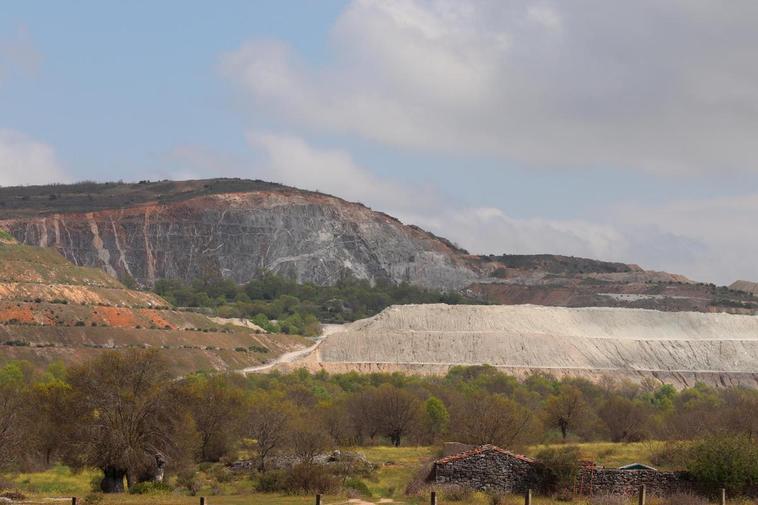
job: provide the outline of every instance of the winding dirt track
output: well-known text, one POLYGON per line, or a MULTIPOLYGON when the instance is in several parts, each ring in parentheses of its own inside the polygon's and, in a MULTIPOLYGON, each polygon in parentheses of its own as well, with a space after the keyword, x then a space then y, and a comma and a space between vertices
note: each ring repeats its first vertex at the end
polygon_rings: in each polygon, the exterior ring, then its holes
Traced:
POLYGON ((281 365, 287 365, 292 364, 306 357, 315 351, 330 334, 340 331, 343 325, 322 325, 322 334, 316 339, 314 344, 306 348, 282 354, 275 359, 268 363, 249 367, 239 371, 244 374, 269 371, 281 365))

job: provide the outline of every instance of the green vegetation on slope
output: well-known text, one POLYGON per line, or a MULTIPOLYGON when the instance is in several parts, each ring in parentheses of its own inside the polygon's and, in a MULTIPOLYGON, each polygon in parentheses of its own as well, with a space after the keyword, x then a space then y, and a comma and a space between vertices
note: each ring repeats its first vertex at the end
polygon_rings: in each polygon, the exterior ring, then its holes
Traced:
POLYGON ((308 283, 302 284, 271 273, 266 273, 259 278, 241 286, 230 280, 214 280, 196 281, 190 285, 174 280, 159 280, 155 286, 155 292, 176 306, 185 307, 211 307, 219 316, 248 318, 268 331, 296 334, 313 335, 318 334, 318 322, 341 323, 369 317, 394 304, 429 303, 461 304, 471 301, 456 293, 443 293, 422 288, 403 283, 398 285, 388 282, 379 282, 372 286, 367 280, 360 280, 347 276, 333 286, 318 286, 308 283), (271 324, 269 320, 277 320, 278 324, 271 324))
POLYGON ((40 375, 19 361, 0 368, 0 422, 5 428, 0 439, 0 463, 7 472, 31 467, 50 468, 47 475, 25 476, 16 481, 26 489, 53 492, 81 490, 81 483, 57 463, 81 470, 96 468, 95 483, 112 492, 123 491, 125 476, 153 476, 156 452, 167 458, 166 484, 131 484, 133 491, 196 493, 206 489, 216 494, 258 491, 272 493, 352 493, 401 498, 413 474, 433 452, 416 446, 432 447, 447 439, 475 445, 489 443, 539 456, 547 452, 541 444, 562 440, 571 444, 548 448, 556 459, 575 465, 579 457, 590 457, 613 466, 634 461, 668 467, 686 468, 711 488, 726 487, 732 495, 742 492, 758 481, 758 447, 754 414, 758 400, 757 391, 737 388, 718 390, 701 385, 679 392, 665 386, 621 384, 596 385, 580 379, 557 380, 547 375, 535 375, 522 382, 489 367, 457 368, 445 377, 309 373, 303 370, 288 375, 274 374, 253 376, 196 374, 172 381, 164 358, 156 351, 105 352, 93 360, 67 369, 57 365, 40 375), (381 465, 378 469, 354 459, 343 465, 330 466, 317 463, 315 457, 341 447, 366 447, 370 462, 381 465), (605 441, 665 440, 624 445, 585 443, 605 441), (237 475, 223 463, 248 458, 237 475), (390 441, 397 449, 373 448, 390 441), (50 483, 50 476, 59 475, 60 487, 50 483), (555 447, 574 447, 569 452, 555 447))

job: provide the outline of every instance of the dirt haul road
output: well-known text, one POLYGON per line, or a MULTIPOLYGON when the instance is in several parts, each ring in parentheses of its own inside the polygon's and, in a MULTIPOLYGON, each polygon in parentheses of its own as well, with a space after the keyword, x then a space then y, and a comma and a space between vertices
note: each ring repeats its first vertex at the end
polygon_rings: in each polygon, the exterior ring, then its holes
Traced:
POLYGON ((649 378, 683 387, 701 381, 720 386, 735 384, 758 387, 758 317, 717 313, 675 312, 618 308, 567 308, 526 305, 510 306, 485 306, 429 304, 394 306, 373 317, 332 329, 328 337, 304 354, 291 361, 286 368, 306 367, 312 370, 324 369, 331 372, 358 371, 362 372, 393 371, 427 374, 445 374, 451 366, 489 364, 520 377, 540 370, 559 376, 579 376, 596 379, 606 376, 637 381, 649 378))

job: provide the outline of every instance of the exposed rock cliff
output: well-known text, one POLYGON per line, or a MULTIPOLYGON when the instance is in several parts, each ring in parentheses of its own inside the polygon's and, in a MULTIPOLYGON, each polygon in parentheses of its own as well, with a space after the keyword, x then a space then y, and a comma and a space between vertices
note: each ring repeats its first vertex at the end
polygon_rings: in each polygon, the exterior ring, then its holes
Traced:
POLYGON ((361 205, 318 193, 306 192, 269 184, 233 187, 223 184, 218 194, 213 192, 213 181, 195 181, 193 188, 167 199, 145 193, 144 185, 122 186, 122 191, 113 201, 124 201, 128 206, 106 210, 98 197, 89 206, 84 202, 61 206, 69 198, 65 193, 35 212, 32 204, 11 211, 7 205, 0 225, 23 243, 54 247, 75 264, 97 266, 120 278, 132 278, 142 285, 151 285, 158 278, 178 278, 189 281, 206 276, 220 275, 244 283, 264 269, 320 284, 333 284, 347 271, 359 278, 411 282, 423 286, 446 289, 460 289, 478 278, 478 273, 466 260, 465 252, 430 234, 361 205), (77 212, 82 207, 100 210, 77 212))
POLYGON ((54 247, 75 265, 94 266, 124 281, 134 280, 145 287, 164 277, 190 281, 205 277, 223 276, 244 283, 261 271, 268 270, 321 285, 334 284, 345 272, 362 279, 408 282, 429 288, 461 291, 479 300, 503 304, 538 304, 560 306, 609 306, 684 311, 755 313, 758 308, 758 297, 752 293, 693 282, 680 275, 644 270, 634 265, 555 255, 527 255, 473 256, 442 238, 361 205, 320 193, 304 191, 268 182, 230 179, 146 182, 135 184, 113 183, 0 188, 0 226, 25 244, 54 247))

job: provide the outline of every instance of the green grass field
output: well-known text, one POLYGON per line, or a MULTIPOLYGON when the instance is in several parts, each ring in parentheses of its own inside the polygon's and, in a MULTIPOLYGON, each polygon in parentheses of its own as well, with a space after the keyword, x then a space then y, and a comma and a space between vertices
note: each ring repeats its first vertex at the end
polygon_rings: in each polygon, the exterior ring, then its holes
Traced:
MULTIPOLYGON (((348 449, 361 452, 372 462, 377 465, 377 470, 371 477, 364 480, 372 495, 361 498, 331 495, 322 497, 322 505, 365 505, 372 503, 419 505, 428 501, 428 496, 406 496, 405 491, 408 484, 418 473, 421 468, 438 454, 438 447, 396 447, 377 446, 348 449)), ((206 478, 203 486, 196 496, 171 494, 131 495, 127 493, 116 495, 103 495, 98 505, 199 505, 199 496, 206 496, 206 505, 311 505, 315 503, 314 496, 285 495, 272 493, 256 493, 253 489, 253 482, 248 478, 243 477, 226 483, 214 485, 206 478)), ((95 470, 74 473, 64 466, 55 466, 43 472, 10 474, 4 474, 3 480, 26 495, 29 502, 42 503, 52 498, 79 497, 79 503, 86 505, 82 500, 91 493, 91 482, 100 474, 95 470)), ((627 444, 597 443, 578 444, 583 458, 595 460, 599 464, 611 467, 633 462, 649 463, 651 455, 658 443, 646 442, 627 444)), ((482 493, 475 493, 455 501, 441 493, 439 503, 455 503, 463 505, 491 505, 490 497, 482 493)), ((534 496, 533 505, 553 505, 559 502, 547 497, 534 496)), ((523 503, 523 497, 514 495, 505 498, 501 505, 518 505, 523 503)), ((543 446, 533 446, 525 451, 527 455, 535 455, 543 446)), ((572 503, 583 505, 587 503, 583 498, 577 498, 572 503)), ((648 504, 658 505, 658 500, 652 499, 648 504)))

